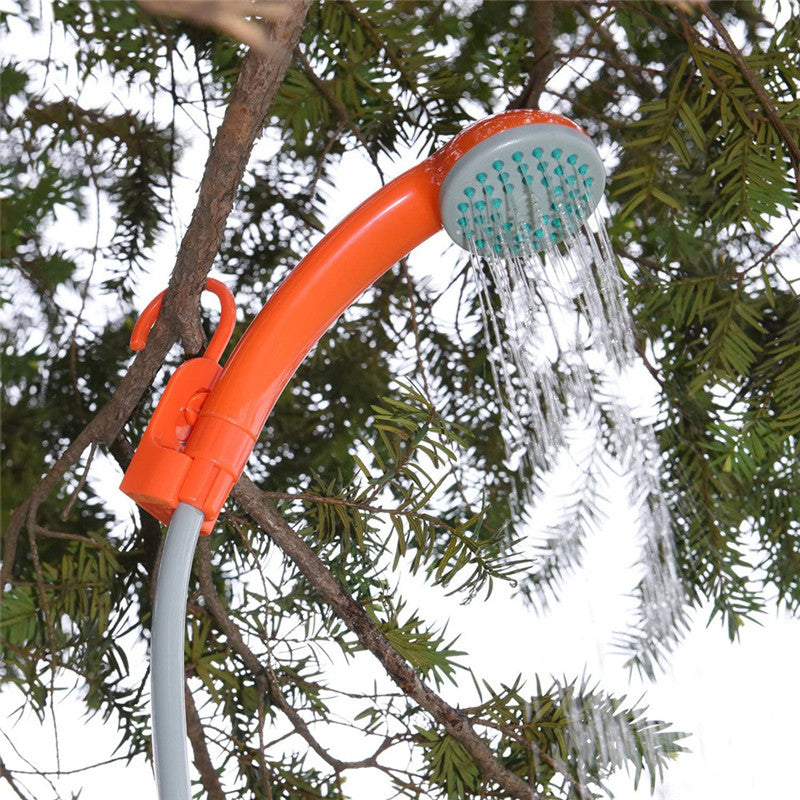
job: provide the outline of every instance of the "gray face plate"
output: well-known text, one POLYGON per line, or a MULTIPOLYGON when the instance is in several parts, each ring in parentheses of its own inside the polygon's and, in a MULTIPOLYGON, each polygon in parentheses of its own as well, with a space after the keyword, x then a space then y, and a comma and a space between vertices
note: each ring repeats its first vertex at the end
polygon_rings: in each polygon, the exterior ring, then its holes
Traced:
POLYGON ((455 242, 464 248, 490 253, 515 252, 532 247, 539 250, 563 239, 566 233, 579 227, 590 215, 602 197, 605 185, 605 172, 596 147, 587 136, 576 130, 560 124, 533 124, 521 126, 496 134, 472 148, 456 162, 442 184, 439 201, 444 228, 455 242))

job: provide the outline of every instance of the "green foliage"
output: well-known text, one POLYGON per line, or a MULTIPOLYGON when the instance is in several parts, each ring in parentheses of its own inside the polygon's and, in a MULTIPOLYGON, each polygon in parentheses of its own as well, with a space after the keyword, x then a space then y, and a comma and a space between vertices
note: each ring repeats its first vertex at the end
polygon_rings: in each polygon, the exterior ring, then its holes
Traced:
POLYGON ((418 728, 417 733, 422 745, 429 772, 429 778, 434 785, 441 787, 441 792, 437 792, 434 796, 444 797, 448 800, 460 800, 475 795, 480 785, 480 771, 461 743, 448 734, 440 735, 433 731, 418 728))
MULTIPOLYGON (((643 615, 618 640, 632 666, 652 675, 683 634, 692 611, 705 605, 734 636, 774 596, 794 614, 800 609, 800 308, 796 293, 798 248, 786 221, 797 206, 798 167, 791 148, 800 142, 800 12, 792 3, 782 28, 770 26, 761 3, 711 4, 741 46, 745 70, 700 12, 681 3, 556 3, 552 13, 556 66, 540 102, 575 119, 610 155, 610 233, 624 273, 641 356, 658 384, 657 430, 685 605, 656 630, 643 615)), ((403 570, 474 603, 500 581, 513 582, 532 603, 555 602, 564 579, 582 564, 585 543, 598 523, 604 462, 593 453, 579 482, 560 489, 562 510, 532 548, 526 548, 531 519, 510 501, 525 483, 548 487, 545 464, 529 464, 521 476, 508 462, 477 297, 466 267, 429 283, 412 268, 389 271, 320 341, 280 399, 251 458, 250 473, 420 677, 438 686, 461 682, 471 663, 434 610, 417 611, 391 582, 403 570), (440 311, 455 306, 458 319, 444 322, 440 311)), ((224 36, 119 0, 54 1, 54 42, 65 36, 67 48, 5 56, 0 69, 2 256, 2 528, 61 452, 108 400, 128 365, 127 340, 145 279, 168 274, 160 244, 178 242, 174 210, 180 177, 198 175, 198 131, 211 132, 236 79, 244 48, 224 36), (97 101, 97 86, 114 86, 97 101), (62 231, 80 230, 81 244, 62 231)), ((532 49, 535 4, 520 2, 331 2, 312 4, 296 57, 270 111, 265 138, 281 150, 249 166, 217 262, 248 320, 325 228, 325 203, 343 156, 356 149, 389 174, 391 159, 408 146, 423 155, 476 117, 508 106, 523 90, 540 58, 532 49)), ((2 680, 41 718, 64 689, 78 689, 87 709, 119 732, 119 752, 130 759, 149 752, 143 659, 150 621, 150 591, 158 541, 153 520, 130 518, 105 497, 108 477, 123 468, 153 406, 149 398, 111 449, 91 448, 37 513, 36 526, 18 539, 0 621, 2 680)), ((364 743, 395 790, 410 797, 502 797, 459 743, 401 693, 346 683, 330 669, 337 658, 359 665, 362 648, 298 569, 231 505, 212 538, 212 577, 221 602, 290 705, 314 732, 346 726, 364 743)), ((586 681, 562 680, 543 690, 538 678, 534 694, 520 684, 486 689, 488 700, 465 711, 503 766, 535 784, 546 798, 602 797, 610 774, 624 767, 652 784, 681 749, 681 735, 586 681)), ((262 798, 345 797, 347 772, 310 755, 308 742, 285 727, 286 715, 198 600, 192 583, 185 665, 225 792, 262 798)), ((8 42, 20 31, 50 35, 30 1, 0 18, 8 42)), ((614 422, 611 412, 596 420, 598 443, 608 437, 614 422)))
MULTIPOLYGON (((431 679, 439 688, 444 678, 455 684, 455 670, 461 666, 454 659, 466 653, 452 649, 456 639, 447 643, 444 630, 440 633, 429 627, 425 627, 423 620, 415 613, 401 623, 400 615, 405 605, 403 601, 396 602, 384 594, 379 601, 374 601, 367 606, 367 611, 374 620, 389 643, 426 679, 431 679)), ((360 644, 354 643, 346 648, 348 652, 362 649, 360 644)))
MULTIPOLYGON (((626 768, 632 772, 634 785, 646 774, 652 791, 668 763, 685 750, 679 742, 686 734, 670 730, 668 724, 644 717, 645 709, 626 705, 626 698, 602 692, 583 681, 555 681, 545 690, 538 679, 534 696, 522 695, 520 681, 496 691, 487 685, 489 700, 469 712, 473 718, 481 721, 498 737, 494 744, 504 766, 525 777, 543 797, 572 799, 605 796, 605 781, 618 769, 626 768)), ((428 777, 438 789, 432 796, 456 800, 487 796, 478 768, 460 743, 448 734, 418 727, 417 734, 424 748, 428 777)))
MULTIPOLYGON (((629 127, 637 134, 625 144, 640 151, 632 166, 614 175, 615 195, 626 198, 619 217, 625 218, 646 200, 660 202, 679 212, 683 211, 688 187, 690 203, 706 203, 706 221, 713 225, 712 231, 747 223, 757 230, 767 229, 770 220, 797 206, 796 185, 792 178, 792 161, 782 146, 781 135, 770 120, 756 92, 732 54, 691 40, 684 58, 670 76, 672 82, 667 95, 639 105, 636 119, 629 127), (700 166, 705 181, 685 179, 700 166)), ((795 141, 800 135, 800 102, 797 98, 797 88, 800 83, 800 63, 794 50, 787 59, 786 43, 800 32, 797 19, 793 18, 760 49, 744 58, 745 65, 767 91, 786 129, 795 141)))
POLYGON ((396 397, 380 397, 380 405, 372 405, 371 437, 359 440, 350 455, 355 468, 346 483, 340 478, 312 483, 312 493, 297 497, 309 505, 300 518, 306 529, 341 552, 341 558, 374 558, 375 554, 391 551, 393 569, 404 559, 413 575, 423 569, 434 583, 475 594, 486 588, 490 593, 494 579, 508 580, 519 574, 527 562, 513 547, 505 533, 487 528, 484 510, 467 508, 462 519, 454 519, 450 512, 437 516, 425 510, 445 500, 446 490, 453 485, 457 454, 465 445, 455 427, 438 413, 428 398, 414 387, 402 385, 396 397), (383 501, 391 497, 391 505, 383 501), (391 533, 387 542, 387 526, 391 533))

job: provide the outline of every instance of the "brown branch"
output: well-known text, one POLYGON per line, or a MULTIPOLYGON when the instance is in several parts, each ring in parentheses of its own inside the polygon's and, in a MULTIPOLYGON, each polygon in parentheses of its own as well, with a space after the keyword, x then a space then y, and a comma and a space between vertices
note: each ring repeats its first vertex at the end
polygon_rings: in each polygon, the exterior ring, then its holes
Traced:
POLYGON ((314 737, 304 719, 288 702, 281 691, 279 680, 269 664, 263 664, 257 655, 251 650, 242 637, 240 629, 229 616, 216 591, 211 573, 210 560, 210 549, 206 538, 201 538, 198 547, 197 570, 198 580, 206 608, 227 638, 229 646, 242 658, 245 666, 253 675, 261 695, 266 694, 274 705, 279 708, 289 720, 298 735, 302 737, 316 754, 337 771, 372 766, 379 766, 376 761, 377 753, 365 759, 351 762, 343 761, 332 756, 314 737))
MULTIPOLYGON (((74 775, 95 770, 101 767, 116 763, 124 760, 130 763, 130 755, 120 755, 92 763, 85 766, 69 769, 40 770, 34 769, 25 770, 19 769, 12 770, 14 775, 32 775, 40 777, 44 777, 52 775, 59 777, 70 775, 74 775)), ((1 770, 0 777, 3 777, 1 770)))
POLYGON ((267 796, 267 800, 273 800, 272 785, 271 775, 268 770, 267 765, 266 753, 267 747, 264 737, 264 730, 267 720, 266 705, 264 695, 259 694, 258 711, 259 722, 258 727, 258 740, 259 754, 257 767, 259 776, 261 780, 267 796))
POLYGON ((543 761, 555 772, 561 774, 570 785, 581 800, 594 800, 597 796, 585 787, 583 783, 571 774, 567 765, 547 753, 527 738, 516 731, 513 727, 482 718, 478 724, 497 730, 515 741, 530 752, 534 758, 543 761))
POLYGON ((66 521, 73 506, 84 487, 88 476, 96 453, 97 444, 94 440, 90 445, 89 452, 83 472, 67 504, 60 515, 61 521, 66 521))
POLYGON ((263 25, 277 46, 269 58, 250 52, 245 58, 223 119, 208 157, 200 184, 197 204, 180 246, 163 306, 168 311, 161 315, 149 335, 146 347, 140 352, 110 399, 66 449, 21 505, 12 514, 4 535, 2 568, 0 572, 0 596, 12 574, 19 534, 28 521, 34 523, 39 508, 63 477, 93 442, 108 447, 117 437, 143 396, 148 391, 169 350, 181 338, 188 352, 197 352, 204 342, 197 312, 197 300, 222 242, 226 221, 230 213, 255 140, 261 133, 267 111, 283 78, 301 31, 310 0, 296 0, 292 5, 292 14, 283 22, 263 25))
POLYGON ((542 0, 529 5, 529 19, 532 37, 534 59, 531 67, 526 85, 519 97, 509 104, 509 108, 526 108, 533 109, 538 108, 540 98, 548 80, 555 61, 555 52, 553 44, 554 3, 550 0, 542 0))
POLYGON ((456 529, 437 517, 423 512, 410 511, 397 508, 388 508, 375 506, 368 502, 353 501, 335 497, 329 497, 307 492, 287 492, 269 491, 263 493, 264 498, 270 500, 298 501, 318 504, 333 505, 360 510, 370 514, 381 515, 400 516, 410 519, 415 519, 430 523, 444 529, 453 534, 457 533, 456 529))
POLYGON ((439 724, 464 747, 481 771, 484 778, 499 784, 510 796, 524 800, 531 800, 542 797, 519 776, 503 767, 496 759, 488 745, 477 733, 466 715, 450 705, 425 684, 411 666, 393 647, 365 611, 330 572, 318 556, 288 525, 249 478, 242 476, 234 488, 233 495, 245 510, 296 565, 304 575, 357 637, 362 645, 376 656, 390 677, 403 692, 431 714, 435 721, 439 724))
POLYGON ((6 766, 1 757, 0 760, 0 779, 5 779, 6 781, 17 796, 23 800, 28 800, 22 792, 15 781, 13 774, 6 766))
POLYGON ((723 40, 728 51, 738 65, 742 75, 753 91, 764 109, 769 120, 783 141, 788 151, 795 175, 795 180, 799 197, 800 195, 800 145, 786 126, 782 120, 779 112, 765 88, 748 64, 744 55, 734 42, 725 26, 707 2, 698 2, 697 5, 704 16, 723 40))
POLYGON ((365 150, 379 175, 381 181, 386 182, 378 161, 375 148, 367 139, 343 103, 339 101, 323 79, 318 76, 309 62, 298 46, 295 51, 295 58, 314 86, 338 117, 341 123, 349 127, 365 150))
POLYGON ((194 763, 199 773, 208 800, 225 800, 225 793, 220 783, 218 775, 210 756, 208 749, 203 725, 190 690, 185 685, 185 702, 187 735, 190 741, 194 758, 194 763))

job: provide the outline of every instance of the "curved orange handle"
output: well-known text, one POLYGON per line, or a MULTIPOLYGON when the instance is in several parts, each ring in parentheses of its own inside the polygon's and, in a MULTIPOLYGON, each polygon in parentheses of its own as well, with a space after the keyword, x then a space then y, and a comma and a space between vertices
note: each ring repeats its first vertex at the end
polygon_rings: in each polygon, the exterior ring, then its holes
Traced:
MULTIPOLYGON (((216 369, 205 378, 202 399, 180 392, 180 423, 188 422, 191 431, 175 453, 156 441, 152 447, 153 462, 148 454, 140 458, 146 489, 130 495, 168 520, 178 501, 187 503, 205 512, 203 532, 209 531, 240 475, 274 403, 304 357, 327 329, 354 300, 398 260, 442 228, 438 189, 455 162, 476 144, 501 131, 521 125, 547 122, 582 129, 561 116, 535 110, 514 110, 479 121, 455 136, 446 146, 375 193, 323 238, 290 274, 248 328, 222 370, 209 358, 219 359, 236 321, 232 296, 222 284, 210 278, 206 287, 219 296, 222 306, 220 324, 203 359, 194 359, 216 369), (156 480, 152 464, 164 459, 163 450, 173 462, 165 460, 156 480), (160 485, 169 482, 169 492, 160 485)), ((134 349, 142 348, 163 302, 163 292, 143 312, 131 338, 134 349)))
MULTIPOLYGON (((209 277, 206 282, 205 290, 212 292, 219 298, 221 307, 219 324, 205 352, 204 357, 218 363, 234 329, 236 320, 236 310, 234 297, 226 285, 220 281, 209 277)), ((141 313, 132 331, 130 345, 132 350, 139 351, 144 348, 150 331, 159 315, 166 292, 166 290, 158 294, 146 307, 141 313)))

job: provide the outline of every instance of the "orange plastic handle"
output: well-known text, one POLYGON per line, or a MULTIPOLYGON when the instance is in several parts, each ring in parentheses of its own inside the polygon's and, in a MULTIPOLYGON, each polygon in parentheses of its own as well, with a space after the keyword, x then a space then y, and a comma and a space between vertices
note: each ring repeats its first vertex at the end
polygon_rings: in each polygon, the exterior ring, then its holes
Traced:
MULTIPOLYGON (((441 184, 454 163, 468 150, 495 133, 522 125, 541 123, 559 124, 582 130, 562 116, 534 110, 514 110, 477 122, 452 139, 444 148, 379 190, 323 238, 289 275, 245 332, 202 406, 181 455, 188 460, 177 491, 159 501, 164 508, 186 502, 205 512, 204 533, 209 531, 241 472, 272 408, 304 357, 340 314, 389 268, 442 227, 438 201, 441 184)), ((172 488, 174 465, 152 459, 150 486, 156 486, 160 475, 172 488)))
POLYGON ((381 189, 332 230, 289 275, 247 330, 228 361, 202 411, 184 452, 193 459, 178 499, 203 510, 208 519, 215 519, 244 467, 269 413, 303 358, 341 313, 390 266, 440 229, 441 221, 437 203, 436 176, 426 161, 381 189))

